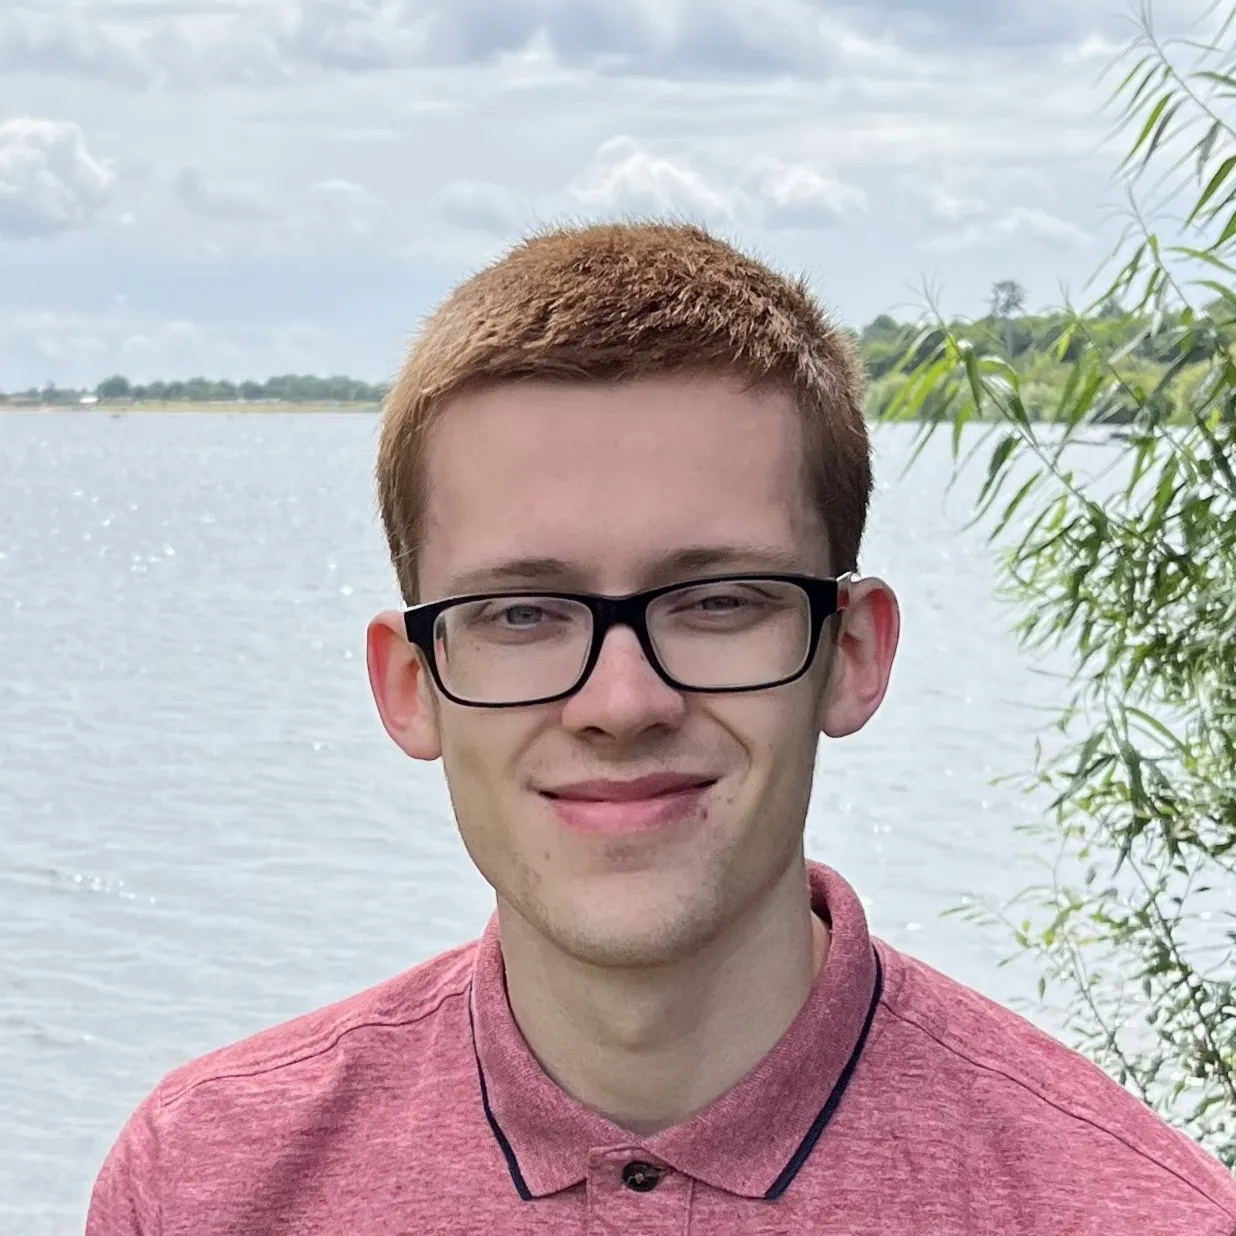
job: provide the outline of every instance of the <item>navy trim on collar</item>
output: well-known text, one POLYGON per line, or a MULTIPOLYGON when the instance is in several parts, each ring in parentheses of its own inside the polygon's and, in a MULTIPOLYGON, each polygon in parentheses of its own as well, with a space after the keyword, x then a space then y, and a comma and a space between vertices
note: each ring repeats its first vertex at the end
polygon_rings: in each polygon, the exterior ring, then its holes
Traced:
MULTIPOLYGON (((870 1032, 882 993, 883 985, 882 967, 878 953, 873 946, 875 973, 872 996, 864 1023, 853 1051, 821 1110, 785 1167, 763 1196, 767 1200, 777 1200, 786 1190, 804 1165, 839 1105, 860 1058, 870 1032)), ((475 1044, 475 1028, 469 991, 468 1011, 478 1075, 481 1101, 485 1116, 505 1160, 518 1195, 524 1201, 535 1200, 524 1178, 511 1143, 492 1112, 482 1066, 475 1044)))
POLYGON ((864 1024, 852 1053, 826 1102, 789 1162, 764 1195, 767 1200, 775 1200, 783 1194, 805 1163, 839 1104, 858 1062, 870 1031, 882 992, 883 982, 882 968, 878 953, 875 953, 875 977, 873 994, 864 1024))
POLYGON ((533 1195, 527 1185, 510 1142, 493 1113, 489 1101, 488 1092, 476 1045, 475 1024, 472 1010, 471 991, 471 984, 469 984, 468 1002, 468 1014, 476 1064, 482 1105, 486 1119, 504 1157, 513 1182, 520 1198, 524 1201, 533 1201, 533 1195))

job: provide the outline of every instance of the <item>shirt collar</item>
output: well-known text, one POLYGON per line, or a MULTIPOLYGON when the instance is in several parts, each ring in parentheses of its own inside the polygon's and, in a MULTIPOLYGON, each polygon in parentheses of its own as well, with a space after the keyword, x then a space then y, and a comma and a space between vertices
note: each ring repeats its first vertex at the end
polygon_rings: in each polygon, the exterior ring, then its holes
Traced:
POLYGON ((842 1096, 866 1040, 880 995, 880 969, 859 897, 842 877, 823 864, 807 863, 812 909, 832 924, 827 960, 804 1007, 776 1046, 744 1080, 697 1115, 661 1133, 640 1139, 572 1099, 539 1067, 515 1023, 506 994, 497 916, 491 917, 477 949, 469 1000, 482 1103, 519 1195, 528 1200, 574 1186, 586 1178, 591 1150, 628 1148, 716 1188, 749 1198, 778 1197, 807 1159, 842 1096))

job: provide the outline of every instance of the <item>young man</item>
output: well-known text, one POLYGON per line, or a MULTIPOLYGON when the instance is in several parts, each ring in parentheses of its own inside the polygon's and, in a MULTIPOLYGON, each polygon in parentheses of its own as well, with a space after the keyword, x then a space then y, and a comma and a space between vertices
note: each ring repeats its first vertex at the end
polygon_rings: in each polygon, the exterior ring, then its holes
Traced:
POLYGON ((91 1236, 365 1236, 483 1233, 829 1233, 853 1236, 1230 1235, 1236 1231, 1236 1184, 1229 1172, 1084 1060, 1009 1012, 869 936, 859 898, 836 871, 804 861, 802 838, 818 739, 860 730, 883 699, 899 637, 898 603, 885 582, 855 575, 871 483, 858 363, 804 289, 694 228, 627 224, 561 231, 530 240, 463 285, 427 323, 386 406, 377 475, 382 513, 407 611, 380 614, 368 629, 369 678, 386 731, 411 758, 443 761, 463 844, 496 893, 497 910, 482 938, 359 995, 173 1071, 135 1113, 99 1175, 87 1224, 91 1236))

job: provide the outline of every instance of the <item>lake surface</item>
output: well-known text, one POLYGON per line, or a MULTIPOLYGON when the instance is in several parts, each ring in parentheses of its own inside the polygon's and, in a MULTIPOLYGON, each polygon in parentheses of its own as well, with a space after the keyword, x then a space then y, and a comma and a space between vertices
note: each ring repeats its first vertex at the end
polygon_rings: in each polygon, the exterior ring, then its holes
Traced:
MULTIPOLYGON (((167 1070, 198 1054, 373 984, 479 932, 491 908, 491 892, 472 869, 454 827, 441 769, 407 761, 383 734, 367 690, 363 638, 369 616, 399 603, 371 493, 377 417, 367 414, 8 414, 0 414, 0 1139, 0 1234, 62 1236, 81 1231, 92 1178, 129 1112, 167 1070)), ((901 480, 912 429, 877 430, 877 495, 862 569, 893 582, 903 604, 904 640, 883 710, 860 736, 822 745, 807 831, 808 853, 840 869, 862 894, 874 933, 1005 1003, 1033 994, 1033 970, 997 964, 1014 949, 1006 936, 940 914, 968 893, 1003 899, 1043 877, 1030 841, 1013 831, 1035 808, 1013 785, 993 787, 993 776, 1027 770, 1064 689, 1015 646, 1012 613, 994 599, 995 567, 981 532, 961 530, 977 480, 944 497, 951 462, 943 439, 901 480)))

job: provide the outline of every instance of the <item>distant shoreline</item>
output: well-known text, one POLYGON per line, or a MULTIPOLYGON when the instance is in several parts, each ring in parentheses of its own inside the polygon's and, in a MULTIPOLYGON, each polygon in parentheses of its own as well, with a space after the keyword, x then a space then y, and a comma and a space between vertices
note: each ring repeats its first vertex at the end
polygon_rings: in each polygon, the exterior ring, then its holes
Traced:
MULTIPOLYGON (((0 413, 13 412, 51 415, 81 413, 96 415, 106 414, 116 418, 131 414, 162 414, 287 415, 345 413, 379 415, 383 406, 380 402, 308 401, 185 401, 100 402, 89 404, 37 404, 0 402, 0 413)), ((1103 436, 1094 441, 1129 440, 1128 427, 1114 422, 1092 427, 1103 436)), ((871 424, 885 423, 878 408, 868 403, 864 419, 871 424)), ((1036 423, 1049 423, 1048 418, 1032 412, 1030 419, 1036 423)), ((978 426, 996 423, 990 416, 974 421, 978 426)), ((922 424, 917 419, 904 422, 922 424)))
POLYGON ((0 412, 12 411, 53 414, 80 413, 122 415, 132 413, 205 413, 244 414, 358 412, 379 412, 381 405, 375 402, 285 401, 182 401, 101 402, 91 404, 32 404, 0 402, 0 412))

